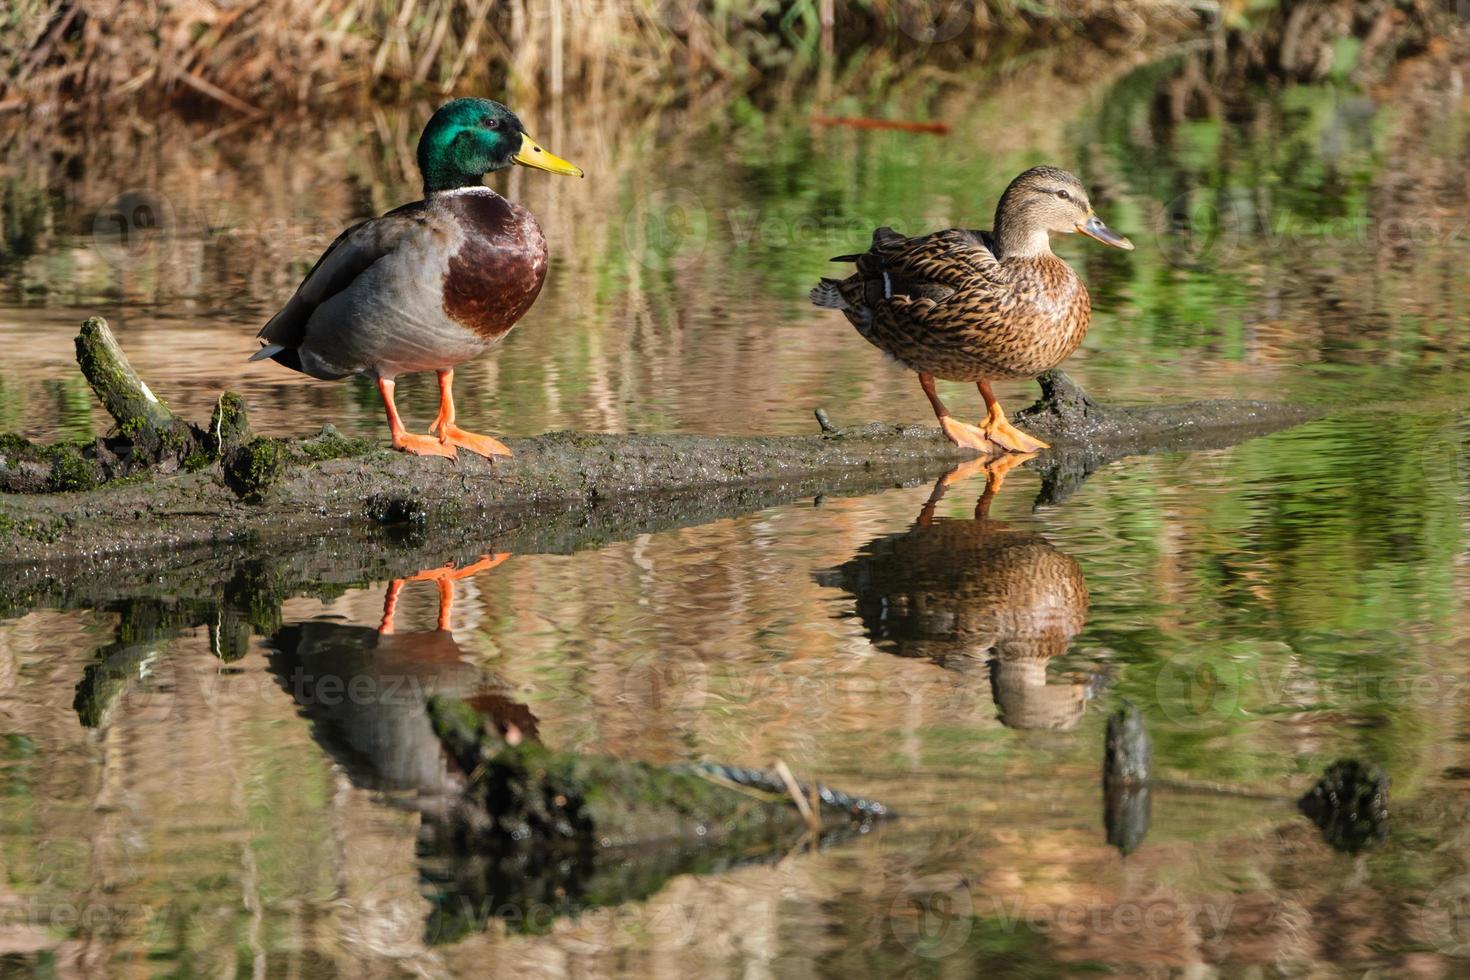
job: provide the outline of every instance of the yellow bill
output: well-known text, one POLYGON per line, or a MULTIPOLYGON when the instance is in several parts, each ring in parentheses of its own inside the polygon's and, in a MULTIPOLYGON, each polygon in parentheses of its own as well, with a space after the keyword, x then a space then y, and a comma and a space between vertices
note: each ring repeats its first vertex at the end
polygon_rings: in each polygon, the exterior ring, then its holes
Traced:
POLYGON ((520 149, 513 158, 516 163, 553 173, 580 177, 584 176, 582 169, 567 161, 545 150, 527 135, 523 134, 520 149))

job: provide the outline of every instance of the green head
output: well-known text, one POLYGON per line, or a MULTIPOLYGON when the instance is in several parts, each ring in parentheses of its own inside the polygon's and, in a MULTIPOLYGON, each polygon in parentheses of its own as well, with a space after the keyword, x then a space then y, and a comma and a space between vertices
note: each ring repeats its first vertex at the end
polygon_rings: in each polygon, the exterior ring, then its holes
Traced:
POLYGON ((482 184, 484 174, 518 163, 555 173, 582 176, 581 169, 544 150, 526 135, 520 119, 505 106, 491 100, 465 98, 452 101, 440 107, 429 120, 418 143, 417 160, 423 178, 425 194, 482 184))

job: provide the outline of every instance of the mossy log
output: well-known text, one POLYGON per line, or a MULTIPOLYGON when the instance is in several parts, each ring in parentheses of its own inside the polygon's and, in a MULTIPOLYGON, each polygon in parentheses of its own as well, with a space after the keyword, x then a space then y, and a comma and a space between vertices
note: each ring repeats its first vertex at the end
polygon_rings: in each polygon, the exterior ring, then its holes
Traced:
POLYGON ((713 765, 657 766, 635 761, 558 752, 530 739, 511 746, 492 731, 469 703, 436 695, 426 704, 434 730, 462 771, 472 775, 456 824, 457 844, 467 850, 544 849, 551 851, 640 847, 669 841, 715 839, 736 831, 739 823, 750 822, 778 829, 806 826, 805 809, 818 824, 865 822, 892 816, 883 804, 823 787, 791 784, 807 806, 799 807, 774 773, 713 765))
POLYGON ((559 751, 530 740, 508 745, 469 703, 436 695, 426 703, 433 727, 448 754, 468 777, 462 796, 446 812, 426 812, 427 845, 433 854, 454 856, 456 901, 439 901, 425 931, 431 942, 445 942, 482 927, 485 918, 503 909, 542 909, 547 915, 505 921, 510 928, 533 932, 548 928, 556 915, 648 897, 676 875, 706 873, 786 854, 807 835, 813 844, 828 844, 892 815, 883 805, 823 787, 791 783, 803 799, 800 808, 777 774, 705 764, 666 766, 559 751))
POLYGON ((242 400, 231 392, 220 397, 207 428, 197 427, 180 418, 139 378, 103 317, 93 317, 84 322, 75 340, 76 358, 83 375, 117 426, 112 434, 89 443, 61 443, 42 447, 13 434, 0 435, 0 493, 48 493, 87 490, 144 473, 165 474, 183 469, 198 469, 219 458, 222 449, 249 439, 242 400))
MULTIPOLYGON (((99 398, 117 422, 117 432, 86 446, 36 447, 17 437, 0 437, 0 538, 0 565, 113 560, 124 554, 241 542, 287 548, 318 535, 340 535, 347 527, 447 523, 472 528, 482 542, 511 528, 524 537, 528 526, 576 519, 629 529, 635 521, 684 523, 676 512, 723 515, 811 496, 867 492, 924 479, 973 455, 946 442, 934 427, 880 425, 840 428, 823 419, 822 431, 811 436, 727 437, 556 433, 508 442, 516 457, 492 462, 463 452, 457 461, 406 456, 372 441, 345 439, 329 427, 308 440, 251 437, 243 400, 223 393, 208 424, 197 426, 179 420, 134 373, 101 318, 90 319, 78 340, 79 359, 99 398)), ((1123 455, 1226 445, 1318 416, 1312 408, 1260 402, 1220 401, 1132 409, 1104 408, 1058 371, 1042 378, 1043 398, 1017 419, 1055 447, 1028 463, 1044 476, 1040 502, 1057 502, 1098 466, 1123 455)))

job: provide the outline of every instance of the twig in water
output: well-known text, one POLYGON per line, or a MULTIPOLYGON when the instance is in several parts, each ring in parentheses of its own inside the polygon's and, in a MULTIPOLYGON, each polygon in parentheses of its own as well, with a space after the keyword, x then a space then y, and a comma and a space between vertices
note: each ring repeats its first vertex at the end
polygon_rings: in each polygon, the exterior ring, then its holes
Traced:
POLYGON ((801 791, 800 786, 784 761, 778 759, 774 764, 773 768, 782 781, 814 837, 820 834, 820 822, 816 813, 801 791))
POLYGON ((811 118, 814 124, 826 126, 841 126, 860 129, 877 129, 938 135, 948 135, 952 128, 945 122, 923 122, 868 118, 830 117, 818 115, 811 118))

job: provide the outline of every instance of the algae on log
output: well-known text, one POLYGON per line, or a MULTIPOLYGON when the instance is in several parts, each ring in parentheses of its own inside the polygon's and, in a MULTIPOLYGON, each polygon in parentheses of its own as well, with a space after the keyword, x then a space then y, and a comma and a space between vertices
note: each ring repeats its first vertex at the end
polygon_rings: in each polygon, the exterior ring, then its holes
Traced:
MULTIPOLYGON (((86 447, 34 447, 15 437, 0 437, 0 491, 72 489, 70 493, 0 493, 0 564, 112 559, 127 553, 252 540, 254 545, 289 546, 313 535, 338 535, 348 526, 432 522, 474 526, 481 539, 535 522, 565 521, 569 511, 630 514, 672 520, 673 504, 701 511, 706 497, 728 500, 759 499, 759 507, 815 495, 870 492, 924 478, 974 455, 947 443, 933 427, 876 425, 839 429, 826 420, 813 436, 747 437, 554 434, 510 441, 516 457, 492 462, 462 451, 457 461, 407 456, 363 440, 344 439, 329 427, 310 440, 251 438, 243 403, 236 394, 223 394, 206 429, 179 421, 137 378, 100 317, 85 323, 78 354, 99 398, 118 421, 119 434, 86 447)), ((1026 464, 1044 478, 1039 503, 1059 502, 1094 469, 1121 456, 1168 450, 1223 446, 1320 416, 1311 408, 1260 402, 1221 401, 1141 408, 1103 408, 1058 371, 1042 377, 1043 399, 1016 418, 1054 446, 1026 464)))
MULTIPOLYGON (((483 747, 458 763, 482 759, 459 801, 444 813, 425 812, 426 880, 439 894, 424 928, 429 944, 449 943, 482 928, 491 916, 513 931, 536 933, 551 929, 557 917, 649 898, 676 876, 725 872, 739 865, 778 860, 808 841, 815 850, 869 832, 878 818, 892 815, 872 801, 842 807, 825 801, 843 794, 817 787, 814 826, 803 817, 790 794, 765 792, 774 774, 712 766, 658 767, 634 761, 570 755, 528 741, 512 747, 486 738, 483 747), (744 784, 720 778, 731 773, 752 778, 744 784)), ((434 698, 429 709, 437 725, 459 726, 473 738, 476 720, 465 704, 434 698)), ((446 731, 463 753, 466 743, 446 731)))
MULTIPOLYGON (((635 761, 558 752, 528 739, 512 745, 487 728, 480 713, 464 701, 435 695, 426 705, 436 734, 470 781, 448 825, 450 839, 437 841, 440 850, 466 851, 571 853, 687 842, 716 841, 749 833, 784 838, 809 826, 794 801, 768 773, 710 765, 662 767, 635 761)), ((797 785, 797 789, 818 805, 810 811, 824 830, 855 821, 861 823, 890 816, 886 806, 826 788, 797 785)))
MULTIPOLYGON (((0 435, 0 492, 31 493, 81 491, 144 472, 171 472, 181 468, 201 468, 218 454, 218 441, 176 416, 137 375, 103 318, 94 316, 83 323, 75 342, 77 363, 90 386, 116 424, 115 434, 86 443, 38 446, 14 434, 0 435)), ((238 439, 238 415, 243 421, 243 405, 236 396, 227 393, 216 408, 216 428, 238 439)))

